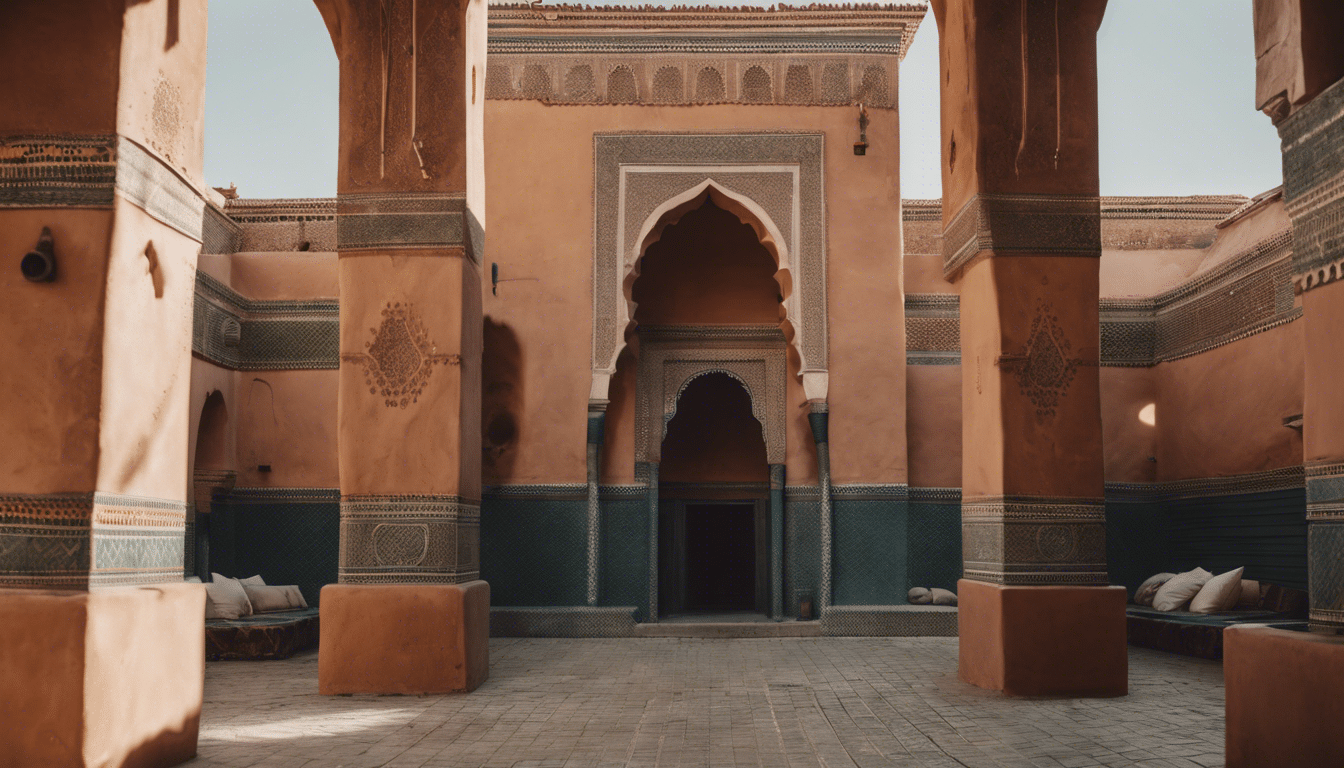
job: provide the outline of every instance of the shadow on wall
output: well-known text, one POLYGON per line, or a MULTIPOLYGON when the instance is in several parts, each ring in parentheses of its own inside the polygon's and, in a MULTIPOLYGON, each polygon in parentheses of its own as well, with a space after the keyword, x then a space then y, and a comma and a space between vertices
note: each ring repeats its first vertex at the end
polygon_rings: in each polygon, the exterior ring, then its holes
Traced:
POLYGON ((198 429, 194 465, 196 469, 230 469, 233 463, 227 451, 228 410, 222 394, 217 389, 208 395, 203 407, 198 429))
POLYGON ((486 316, 483 331, 482 377, 482 462, 483 478, 487 484, 507 482, 512 476, 520 430, 519 424, 522 411, 523 381, 522 351, 515 331, 506 324, 486 316))

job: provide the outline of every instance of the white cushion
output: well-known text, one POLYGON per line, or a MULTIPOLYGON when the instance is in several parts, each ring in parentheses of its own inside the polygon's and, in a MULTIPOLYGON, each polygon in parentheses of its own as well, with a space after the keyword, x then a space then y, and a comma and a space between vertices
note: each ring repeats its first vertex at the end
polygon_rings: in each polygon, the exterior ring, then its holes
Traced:
POLYGON ((252 586, 244 585, 244 589, 253 607, 254 613, 258 614, 279 611, 293 610, 308 607, 298 587, 294 585, 274 586, 252 586))
POLYGON ((1190 603, 1189 611, 1196 613, 1212 613, 1233 610, 1241 594, 1241 578, 1244 568, 1238 568, 1209 579, 1190 603))
POLYGON ((212 583, 206 584, 207 596, 215 605, 217 611, 222 613, 229 612, 236 612, 237 616, 247 616, 253 613, 251 604, 243 587, 238 580, 225 577, 217 573, 212 573, 212 583))
POLYGON ((1208 580, 1213 577, 1211 573, 1201 568, 1197 568, 1193 570, 1179 574, 1168 581, 1159 588, 1154 598, 1152 607, 1160 611, 1176 611, 1184 607, 1200 590, 1208 580))
POLYGON ((1153 599, 1158 589, 1177 574, 1167 572, 1154 575, 1143 582, 1137 589, 1135 593, 1134 600, 1135 604, 1146 606, 1151 606, 1153 603, 1153 599))
POLYGON ((218 604, 210 598, 208 588, 205 604, 205 619, 227 619, 231 620, 241 618, 237 606, 230 603, 218 604))
POLYGON ((921 587, 916 587, 909 590, 908 595, 908 602, 911 604, 929 604, 933 601, 929 589, 921 587))
POLYGON ((949 605, 953 606, 957 605, 957 598, 956 594, 948 590, 940 588, 934 588, 930 590, 933 605, 949 605))

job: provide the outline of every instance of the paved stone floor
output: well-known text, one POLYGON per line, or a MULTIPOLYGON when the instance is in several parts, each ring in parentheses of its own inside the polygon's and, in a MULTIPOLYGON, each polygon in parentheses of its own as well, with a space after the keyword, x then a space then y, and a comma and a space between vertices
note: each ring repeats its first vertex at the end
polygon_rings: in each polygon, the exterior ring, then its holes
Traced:
POLYGON ((1129 696, 1112 699, 1011 699, 963 684, 956 679, 956 638, 786 638, 748 639, 492 640, 491 679, 472 695, 323 697, 318 695, 316 653, 278 662, 215 662, 207 665, 199 757, 188 765, 320 767, 510 766, 514 768, 604 768, 608 766, 911 766, 985 768, 1116 766, 1203 768, 1223 765, 1223 688, 1221 664, 1131 648, 1129 696))

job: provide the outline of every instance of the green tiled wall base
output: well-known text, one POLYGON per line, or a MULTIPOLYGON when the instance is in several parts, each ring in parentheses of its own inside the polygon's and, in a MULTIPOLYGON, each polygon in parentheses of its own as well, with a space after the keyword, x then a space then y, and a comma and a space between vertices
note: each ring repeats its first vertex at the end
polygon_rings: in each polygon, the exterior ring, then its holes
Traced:
POLYGON ((1161 503, 1107 500, 1106 505, 1106 542, 1109 580, 1111 584, 1125 586, 1131 598, 1141 583, 1148 578, 1171 567, 1168 524, 1161 503))
POLYGON ((260 574, 269 585, 298 585, 310 607, 318 607, 321 586, 337 581, 339 546, 340 501, 302 503, 277 501, 239 501, 226 498, 214 500, 209 525, 210 548, 210 570, 229 577, 244 578, 260 574))
POLYGON ((1172 500, 1165 502, 1170 532, 1172 567, 1181 571, 1200 566, 1218 574, 1244 565, 1244 577, 1302 590, 1307 589, 1307 533, 1305 488, 1238 495, 1172 500))
POLYGON ((528 498, 494 496, 487 493, 482 498, 480 540, 481 578, 490 583, 492 606, 564 606, 585 605, 587 597, 587 505, 584 499, 528 498))
POLYGON ((785 492, 785 550, 784 573, 785 590, 783 611, 785 619, 798 617, 798 593, 805 591, 811 594, 813 602, 813 618, 819 618, 819 533, 820 503, 814 489, 812 494, 798 494, 791 488, 785 492))
POLYGON ((599 604, 603 606, 638 606, 634 620, 641 622, 647 621, 648 571, 648 512, 646 499, 641 495, 636 497, 601 500, 602 523, 599 604))
POLYGON ((834 550, 833 554, 834 584, 833 604, 870 606, 902 604, 906 602, 907 586, 907 547, 906 528, 907 502, 903 500, 857 500, 840 498, 838 494, 833 499, 834 550))
MULTIPOLYGON (((962 573, 961 530, 961 511, 959 502, 926 503, 911 500, 906 518, 907 554, 907 587, 943 588, 955 591, 957 582, 962 573)), ((901 602, 906 602, 903 593, 901 602)))

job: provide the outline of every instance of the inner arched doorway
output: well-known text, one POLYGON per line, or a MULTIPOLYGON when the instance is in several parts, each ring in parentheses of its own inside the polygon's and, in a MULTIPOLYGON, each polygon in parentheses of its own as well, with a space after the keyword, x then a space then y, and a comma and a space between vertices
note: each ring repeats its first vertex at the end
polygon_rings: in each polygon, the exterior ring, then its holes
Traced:
POLYGON ((661 611, 666 615, 689 613, 769 612, 769 571, 770 519, 767 501, 759 491, 768 483, 769 470, 762 427, 752 414, 751 395, 742 383, 726 372, 715 371, 697 376, 683 388, 677 399, 675 415, 668 421, 662 447, 661 480, 659 578, 661 611))

